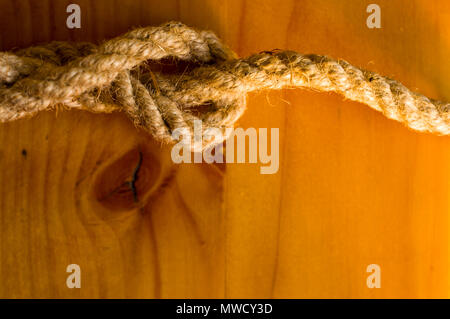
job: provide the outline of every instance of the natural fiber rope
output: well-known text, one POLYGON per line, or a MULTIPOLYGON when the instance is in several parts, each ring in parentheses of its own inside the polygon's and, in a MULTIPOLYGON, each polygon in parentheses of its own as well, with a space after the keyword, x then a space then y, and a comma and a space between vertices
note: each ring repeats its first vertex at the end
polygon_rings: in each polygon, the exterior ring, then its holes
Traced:
POLYGON ((97 112, 110 112, 118 109, 126 112, 136 125, 144 128, 160 141, 172 141, 171 131, 181 129, 192 134, 194 119, 202 120, 203 130, 216 127, 220 129, 231 126, 236 122, 245 109, 247 92, 264 89, 280 89, 286 87, 300 87, 340 93, 348 99, 364 103, 388 117, 398 121, 417 131, 446 135, 450 135, 450 104, 429 99, 424 96, 409 90, 400 83, 372 72, 359 69, 344 61, 317 55, 304 55, 290 51, 263 52, 241 60, 210 31, 197 31, 177 22, 171 22, 157 27, 140 28, 108 41, 97 47, 91 44, 71 44, 63 42, 54 42, 47 45, 32 47, 12 53, 0 53, 0 122, 6 122, 32 115, 39 111, 60 105, 97 112), (195 67, 181 75, 141 70, 148 61, 155 61, 172 57, 192 63, 195 67))

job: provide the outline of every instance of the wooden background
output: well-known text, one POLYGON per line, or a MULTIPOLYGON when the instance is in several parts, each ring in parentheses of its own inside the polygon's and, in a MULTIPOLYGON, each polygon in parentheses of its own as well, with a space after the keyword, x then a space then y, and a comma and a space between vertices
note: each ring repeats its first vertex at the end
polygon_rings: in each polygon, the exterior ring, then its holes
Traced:
MULTIPOLYGON (((61 298, 84 297, 190 297, 294 298, 299 297, 449 297, 450 138, 412 132, 363 105, 343 100, 340 96, 299 90, 251 94, 247 114, 238 122, 241 127, 280 127, 280 171, 273 175, 259 175, 259 164, 200 165, 173 165, 169 157, 169 150, 158 145, 146 134, 134 128, 122 114, 95 115, 77 111, 45 112, 31 119, 0 125, 0 298, 51 297, 61 298), (66 266, 72 263, 81 265, 82 289, 67 289, 66 284, 66 266), (366 266, 373 263, 381 265, 381 289, 368 289, 366 285, 366 266), (127 184, 139 160, 139 153, 143 159, 137 184, 139 203, 135 204, 127 184)), ((329 0, 205 1, 95 0, 0 0, 0 50, 9 50, 51 40, 84 40, 97 42, 116 36, 134 26, 156 25, 171 20, 179 20, 194 27, 212 29, 241 56, 274 48, 326 54, 395 78, 430 97, 449 100, 450 5, 448 1, 405 0, 347 1, 329 0), (66 5, 78 2, 82 11, 82 29, 66 29, 66 5), (380 5, 382 12, 382 29, 368 29, 366 7, 374 2, 380 5)))

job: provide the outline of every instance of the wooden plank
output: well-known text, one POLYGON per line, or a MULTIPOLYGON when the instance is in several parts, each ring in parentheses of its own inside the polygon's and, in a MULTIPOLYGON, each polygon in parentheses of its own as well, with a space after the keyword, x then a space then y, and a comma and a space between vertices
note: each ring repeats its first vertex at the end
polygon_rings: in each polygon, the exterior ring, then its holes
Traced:
MULTIPOLYGON (((45 112, 33 118, 0 125, 0 297, 300 297, 449 297, 449 276, 450 138, 414 133, 360 104, 341 100, 339 96, 299 90, 287 90, 276 92, 259 92, 250 96, 247 112, 239 122, 240 127, 280 127, 280 170, 275 175, 261 175, 256 164, 227 164, 225 171, 206 164, 173 164, 170 159, 170 149, 157 144, 145 133, 134 128, 123 114, 96 115, 78 111, 45 112), (66 288, 66 265, 78 263, 82 271, 82 289, 66 288), (382 272, 382 289, 368 289, 366 267, 373 263, 380 264, 382 272), (141 155, 142 160, 137 188, 139 200, 136 204, 128 184, 141 155)), ((52 40, 103 41, 136 26, 154 25, 171 20, 179 20, 193 26, 212 29, 241 56, 275 48, 326 54, 395 78, 430 97, 450 100, 447 78, 450 66, 446 61, 450 39, 448 16, 450 5, 445 1, 376 1, 382 9, 382 29, 368 29, 365 24, 367 2, 319 0, 213 1, 86 0, 70 1, 0 0, 0 49, 6 50, 52 40), (77 2, 82 9, 82 29, 66 29, 66 5, 77 2)))

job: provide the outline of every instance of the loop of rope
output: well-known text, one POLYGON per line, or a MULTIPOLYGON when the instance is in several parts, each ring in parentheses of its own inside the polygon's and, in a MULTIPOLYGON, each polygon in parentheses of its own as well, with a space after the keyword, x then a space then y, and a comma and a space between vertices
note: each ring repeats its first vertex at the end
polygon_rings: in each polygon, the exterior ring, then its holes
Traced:
MULTIPOLYGON (((263 52, 241 60, 210 31, 197 31, 177 22, 171 22, 160 26, 136 29, 99 46, 86 43, 53 42, 46 45, 32 47, 12 53, 0 53, 0 122, 6 122, 32 115, 42 110, 59 105, 88 110, 94 112, 110 112, 123 109, 136 125, 144 128, 160 141, 171 142, 174 129, 183 130, 192 135, 195 120, 201 120, 203 129, 216 128, 222 129, 233 125, 244 112, 246 104, 246 93, 257 90, 299 87, 342 94, 345 98, 366 104, 390 118, 403 123, 413 130, 444 135, 450 135, 450 104, 429 99, 424 96, 409 90, 400 83, 372 72, 359 69, 344 61, 318 55, 304 55, 290 51, 263 52), (145 74, 136 71, 149 61, 157 61, 169 57, 190 62, 197 66, 182 75, 150 71, 145 74), (196 107, 208 105, 207 109, 198 111, 196 107)), ((206 148, 211 142, 204 141, 200 148, 206 148)))

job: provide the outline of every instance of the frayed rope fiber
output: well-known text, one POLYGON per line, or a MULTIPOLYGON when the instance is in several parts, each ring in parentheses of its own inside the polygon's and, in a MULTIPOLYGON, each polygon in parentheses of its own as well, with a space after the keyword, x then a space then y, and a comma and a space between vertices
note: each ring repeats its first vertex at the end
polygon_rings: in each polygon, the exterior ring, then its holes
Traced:
MULTIPOLYGON (((33 115, 40 111, 61 105, 96 112, 110 112, 123 109, 137 126, 143 127, 159 141, 173 142, 172 132, 176 129, 192 134, 195 120, 201 120, 203 130, 214 128, 222 129, 233 125, 242 114, 246 106, 246 93, 257 90, 303 87, 320 91, 341 93, 345 98, 366 104, 389 118, 403 123, 413 130, 444 135, 450 135, 450 104, 433 100, 409 90, 400 83, 372 72, 357 68, 344 61, 313 54, 305 55, 290 51, 278 51, 264 52, 240 59, 210 31, 198 31, 177 22, 170 22, 157 27, 139 28, 97 46, 92 44, 57 42, 16 51, 0 53, 0 122, 6 122, 33 115), (148 64, 166 58, 173 58, 186 61, 195 66, 180 74, 154 71, 148 64)), ((205 141, 201 148, 208 146, 205 141)))

